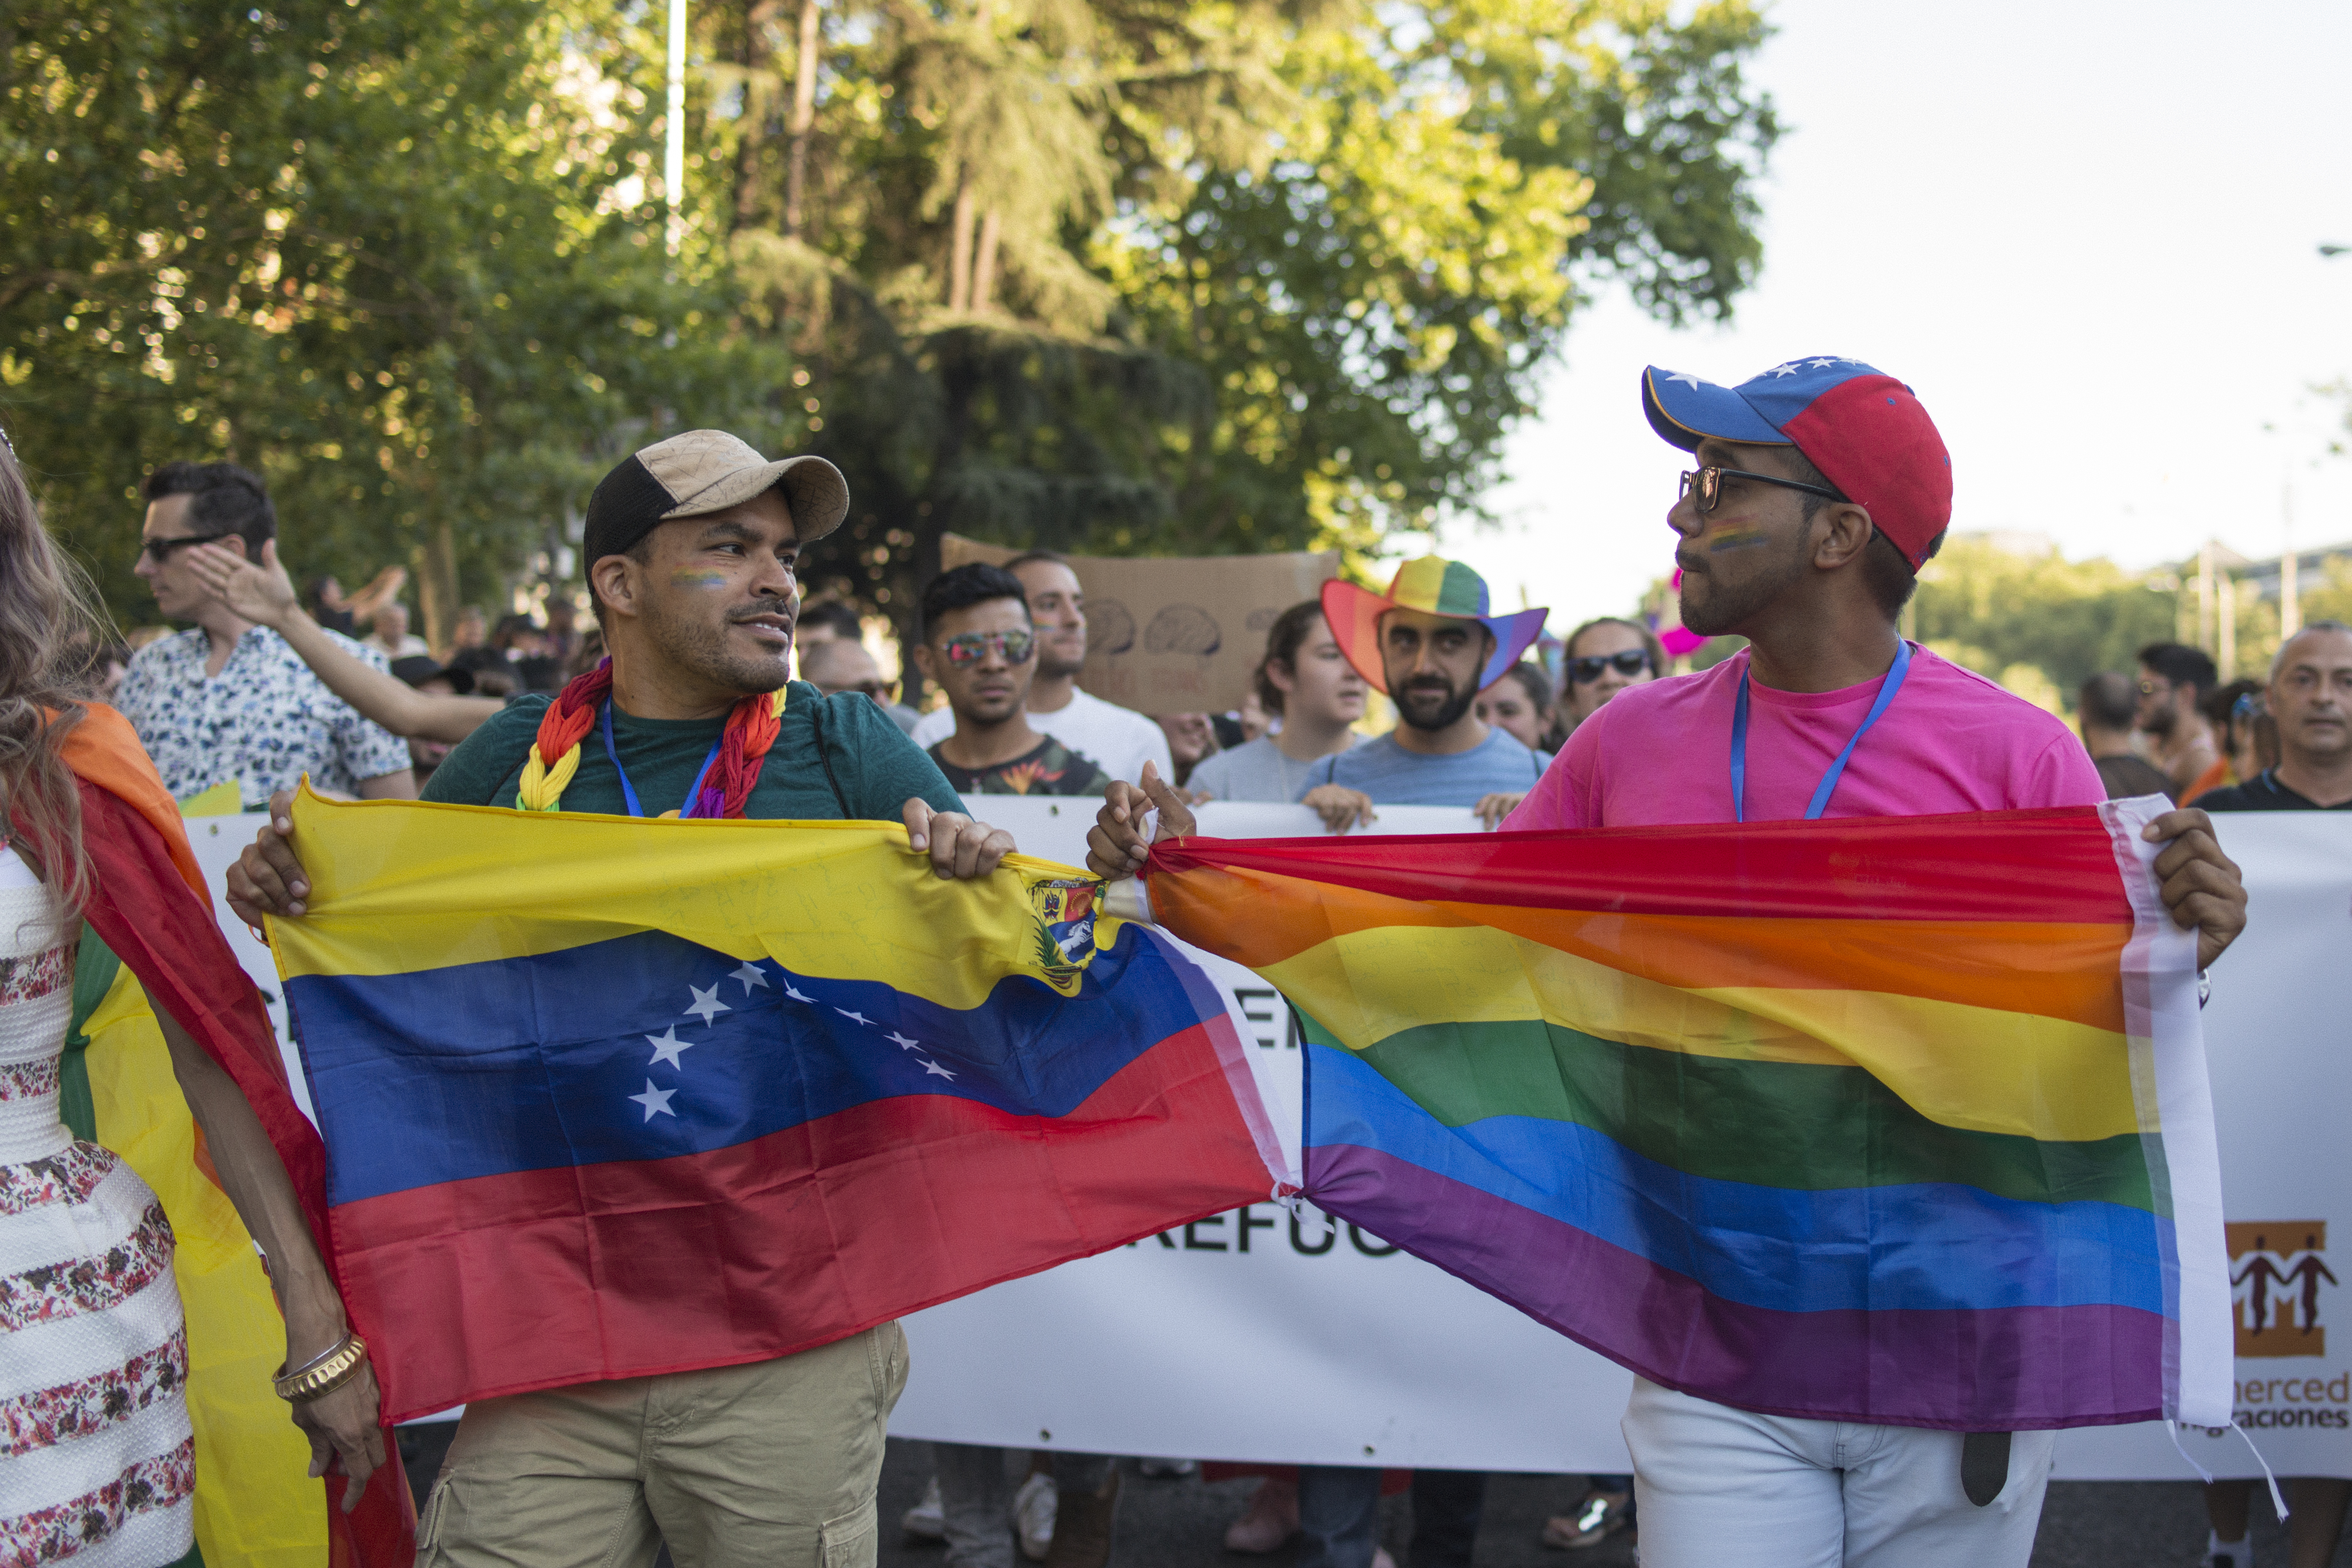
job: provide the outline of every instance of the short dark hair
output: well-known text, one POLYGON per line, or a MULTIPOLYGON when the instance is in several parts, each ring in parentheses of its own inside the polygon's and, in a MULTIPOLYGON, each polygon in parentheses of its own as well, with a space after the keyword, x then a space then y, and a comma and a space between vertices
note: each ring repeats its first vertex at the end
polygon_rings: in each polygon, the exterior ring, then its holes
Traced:
POLYGON ((278 534, 275 509, 261 478, 243 467, 226 462, 201 464, 181 460, 165 464, 149 476, 142 489, 150 503, 180 494, 191 497, 185 516, 193 533, 236 533, 242 538, 248 561, 260 563, 262 544, 278 534))
POLYGON ((919 603, 919 637, 926 642, 939 617, 948 613, 1000 599, 1011 599, 1021 605, 1024 618, 1028 616, 1025 591, 1020 580, 1007 569, 971 562, 941 574, 926 585, 919 603))
POLYGON ((2192 687, 2200 702, 2219 682, 2218 668, 2211 658, 2199 648, 2178 643, 2165 642, 2147 645, 2138 651, 2137 661, 2155 674, 2174 684, 2192 687))
POLYGON ((2129 676, 2115 672, 2102 672, 2085 679, 2078 691, 2078 714, 2085 725, 2110 730, 2126 730, 2132 726, 2137 713, 2137 685, 2129 676))
POLYGON ((1254 684, 1261 706, 1268 714, 1279 716, 1284 712, 1285 694, 1268 679, 1267 667, 1279 663, 1295 675, 1297 651, 1304 644, 1314 625, 1324 618, 1320 598, 1298 602, 1282 612, 1269 627, 1265 652, 1254 674, 1254 684))
MULTIPOLYGON (((1873 540, 1865 545, 1861 564, 1864 583, 1880 612, 1890 621, 1897 617, 1918 586, 1917 572, 1900 547, 1874 524, 1873 540)), ((1850 500, 1793 444, 1782 451, 1793 479, 1832 491, 1839 502, 1850 500)), ((1830 497, 1805 494, 1801 516, 1807 522, 1824 507, 1834 503, 1830 497)), ((1933 559, 1940 551, 1948 529, 1938 531, 1929 542, 1924 559, 1933 559)))
POLYGON ((796 621, 798 626, 827 626, 845 641, 861 641, 863 637, 862 621, 855 607, 839 600, 826 600, 803 605, 796 621))
POLYGON ((1024 564, 1045 563, 1056 564, 1075 570, 1069 557, 1060 552, 1044 549, 1032 549, 1017 555, 1003 563, 1003 570, 1011 572, 1024 564))

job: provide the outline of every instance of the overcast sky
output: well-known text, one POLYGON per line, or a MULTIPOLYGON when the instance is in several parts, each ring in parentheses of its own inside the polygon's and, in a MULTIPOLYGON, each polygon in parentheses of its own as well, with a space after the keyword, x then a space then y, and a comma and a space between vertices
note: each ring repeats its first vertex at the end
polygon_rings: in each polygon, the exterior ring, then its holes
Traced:
POLYGON ((1664 515, 1685 457, 1651 435, 1638 410, 1637 374, 1648 362, 1733 384, 1792 356, 1825 353, 1864 359, 1914 386, 1954 453, 1957 530, 2021 529, 2049 533, 2071 557, 2104 555, 2137 568, 2189 556, 2210 535, 2255 557, 2280 551, 2283 487, 2292 486, 2297 545, 2352 542, 2352 459, 2326 455, 2345 407, 2311 389, 2352 375, 2352 256, 2323 260, 2319 242, 2352 243, 2352 5, 2282 2, 2240 11, 2170 4, 1926 5, 1784 0, 1753 79, 1774 96, 1786 130, 1763 191, 1765 269, 1728 326, 1668 331, 1615 294, 1600 299, 1574 323, 1535 417, 1512 437, 1496 530, 1448 529, 1443 544, 1486 574, 1500 605, 1549 604, 1559 631, 1589 614, 1622 613, 1671 561, 1664 515))

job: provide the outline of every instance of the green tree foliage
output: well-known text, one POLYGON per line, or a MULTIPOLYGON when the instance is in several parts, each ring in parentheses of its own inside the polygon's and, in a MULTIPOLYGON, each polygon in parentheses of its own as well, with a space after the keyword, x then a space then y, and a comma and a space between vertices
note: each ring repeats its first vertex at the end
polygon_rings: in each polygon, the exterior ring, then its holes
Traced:
POLYGON ((2001 681, 2012 690, 2071 710, 2080 682, 2097 671, 2133 671, 2138 648, 2175 636, 2177 600, 2173 581, 2127 572, 2103 558, 2070 563, 2057 553, 2019 553, 1986 538, 1955 535, 1922 573, 1914 609, 1916 637, 1948 658, 2001 681))
POLYGON ((793 119, 807 8, 755 0, 703 14, 708 54, 699 211, 719 214, 757 310, 802 356, 810 445, 845 466, 858 502, 830 587, 896 609, 934 563, 940 531, 1116 553, 1375 546, 1383 533, 1478 508, 1500 445, 1586 288, 1617 278, 1667 318, 1721 314, 1757 265, 1753 182, 1778 127, 1740 69, 1766 29, 1746 3, 1685 11, 1636 0, 1560 6, 1497 0, 1387 6, 1151 0, 949 0, 929 7, 825 5, 803 132, 793 119), (806 201, 794 216, 789 172, 794 147, 808 160, 806 201))
POLYGON ((143 473, 171 458, 233 458, 269 479, 296 569, 365 574, 387 560, 420 566, 428 621, 439 621, 459 594, 483 597, 535 548, 561 543, 564 521, 626 432, 658 416, 746 425, 787 367, 724 333, 732 295, 705 277, 676 280, 630 177, 645 160, 643 96, 620 82, 639 67, 579 14, 527 0, 277 1, 259 9, 182 0, 81 0, 11 7, 0 34, 0 407, 58 531, 90 559, 109 600, 127 621, 152 616, 145 592, 131 576, 143 473))

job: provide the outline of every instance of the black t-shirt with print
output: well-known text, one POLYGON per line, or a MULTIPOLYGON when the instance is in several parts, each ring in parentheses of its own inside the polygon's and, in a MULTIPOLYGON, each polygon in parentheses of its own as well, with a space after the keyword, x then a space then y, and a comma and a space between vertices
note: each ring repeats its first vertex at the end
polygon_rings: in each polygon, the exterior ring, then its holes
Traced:
POLYGON ((1067 749, 1048 734, 1034 748, 1017 758, 978 770, 961 768, 942 755, 943 742, 929 748, 929 753, 950 785, 961 794, 1078 796, 1101 795, 1113 780, 1089 758, 1067 749))
POLYGON ((2210 812, 2232 812, 2293 810, 2352 810, 2352 801, 2342 802, 2331 806, 2323 806, 2279 782, 2274 770, 2266 770, 2251 782, 2209 792, 2194 799, 2194 806, 2210 812))

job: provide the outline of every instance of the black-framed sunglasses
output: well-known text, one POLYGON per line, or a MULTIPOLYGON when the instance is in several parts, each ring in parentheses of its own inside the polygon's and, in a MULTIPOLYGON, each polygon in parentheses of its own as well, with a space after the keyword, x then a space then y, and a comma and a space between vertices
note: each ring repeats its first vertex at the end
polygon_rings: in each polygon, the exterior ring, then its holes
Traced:
POLYGON ((1745 479, 1804 492, 1840 501, 1847 499, 1834 489, 1769 475, 1714 466, 1706 466, 1680 475, 1680 497, 1696 497, 1697 510, 1702 516, 1712 511, 1720 501, 1725 478, 1745 479))
POLYGON ((1620 674, 1630 679, 1652 668, 1651 658, 1645 650, 1634 649, 1604 656, 1582 656, 1569 661, 1568 668, 1570 680, 1576 684, 1590 684, 1601 679, 1605 670, 1612 668, 1620 674))
POLYGON ((214 534, 151 539, 142 542, 141 552, 146 559, 159 566, 165 564, 173 554, 182 548, 209 543, 239 537, 233 531, 214 534))

